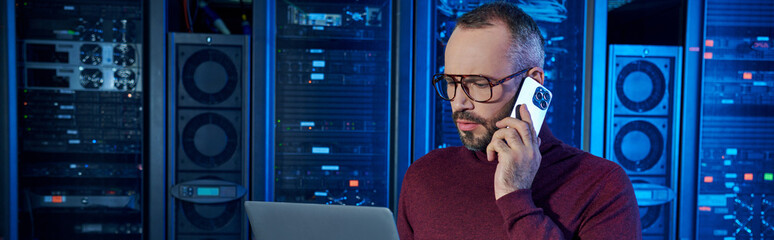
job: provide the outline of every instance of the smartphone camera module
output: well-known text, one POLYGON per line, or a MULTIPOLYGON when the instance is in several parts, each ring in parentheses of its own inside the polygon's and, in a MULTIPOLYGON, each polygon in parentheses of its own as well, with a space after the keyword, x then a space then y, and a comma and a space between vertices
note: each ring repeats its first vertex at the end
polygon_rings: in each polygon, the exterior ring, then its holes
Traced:
POLYGON ((543 87, 537 87, 533 96, 533 104, 542 110, 545 110, 548 106, 550 102, 551 99, 551 95, 549 91, 543 87))

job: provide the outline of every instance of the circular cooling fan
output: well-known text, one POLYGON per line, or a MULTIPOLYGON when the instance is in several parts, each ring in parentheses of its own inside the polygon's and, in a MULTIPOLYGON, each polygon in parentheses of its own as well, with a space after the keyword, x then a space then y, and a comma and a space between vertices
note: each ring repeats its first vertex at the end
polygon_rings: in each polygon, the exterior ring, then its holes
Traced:
POLYGON ((220 103, 224 101, 234 93, 239 78, 236 66, 230 58, 222 52, 212 49, 204 49, 196 52, 186 60, 183 67, 181 79, 184 88, 191 97, 200 103, 212 105, 220 103))

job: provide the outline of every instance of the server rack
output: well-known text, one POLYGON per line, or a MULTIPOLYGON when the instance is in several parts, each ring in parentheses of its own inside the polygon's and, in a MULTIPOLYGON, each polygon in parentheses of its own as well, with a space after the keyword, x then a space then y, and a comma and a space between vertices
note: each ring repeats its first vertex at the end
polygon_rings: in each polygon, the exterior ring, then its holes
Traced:
POLYGON ((393 98, 389 95, 393 86, 390 48, 392 39, 393 4, 387 1, 369 1, 357 3, 344 1, 323 4, 301 1, 275 2, 270 10, 275 17, 268 25, 277 38, 272 40, 276 48, 269 56, 268 62, 275 61, 269 70, 271 76, 267 80, 268 92, 266 121, 271 128, 267 132, 267 161, 267 199, 278 201, 307 202, 334 204, 390 206, 390 174, 391 156, 389 147, 393 98))
POLYGON ((266 160, 262 168, 255 168, 254 176, 262 176, 254 188, 254 199, 270 201, 292 201, 343 204, 388 206, 396 211, 401 176, 409 164, 411 129, 412 89, 410 67, 413 5, 394 1, 332 1, 323 6, 306 1, 269 1, 253 8, 265 15, 254 24, 262 27, 256 30, 256 51, 266 51, 254 62, 261 63, 255 71, 261 91, 254 100, 256 111, 265 113, 263 129, 255 129, 256 139, 265 139, 256 149, 263 149, 254 155, 266 160), (342 102, 323 104, 327 101, 323 95, 308 93, 297 101, 287 97, 291 89, 301 90, 306 88, 301 83, 322 86, 334 95, 341 90, 364 90, 364 93, 355 93, 342 102), (352 107, 352 111, 337 116, 320 113, 311 118, 297 107, 304 105, 303 99, 317 98, 315 111, 352 107), (287 191, 288 183, 309 189, 293 192, 287 191), (307 21, 321 16, 332 19, 326 23, 307 21), (298 59, 297 51, 310 52, 305 56, 317 59, 298 59), (353 110, 358 108, 374 114, 363 114, 353 110), (369 99, 360 98, 364 94, 376 94, 369 99), (349 115, 358 119, 336 119, 349 115), (306 81, 296 84, 297 76, 306 81), (305 139, 306 144, 291 146, 298 143, 305 139), (343 136, 347 136, 353 140, 344 140, 343 136), (299 169, 285 171, 294 166, 299 169), (306 176, 295 177, 299 173, 306 176), (318 138, 316 142, 308 139, 318 138))
POLYGON ((16 19, 18 37, 12 40, 17 44, 13 67, 20 74, 12 80, 18 84, 12 91, 18 93, 18 103, 10 106, 18 109, 20 114, 11 114, 18 123, 18 134, 11 133, 13 138, 18 138, 18 167, 11 167, 18 172, 18 178, 11 180, 20 186, 15 199, 25 204, 18 205, 18 228, 12 229, 22 238, 75 238, 88 239, 108 237, 121 238, 138 238, 142 236, 143 192, 143 101, 144 97, 143 6, 140 2, 114 1, 109 3, 96 1, 71 3, 51 1, 16 2, 14 14, 8 14, 16 19))
POLYGON ((774 237, 774 167, 771 162, 774 158, 774 142, 771 137, 774 132, 774 70, 774 53, 771 49, 774 30, 774 1, 738 1, 708 0, 703 5, 702 34, 701 50, 699 94, 701 104, 698 116, 698 147, 696 152, 697 166, 696 237, 703 239, 769 239, 774 237))

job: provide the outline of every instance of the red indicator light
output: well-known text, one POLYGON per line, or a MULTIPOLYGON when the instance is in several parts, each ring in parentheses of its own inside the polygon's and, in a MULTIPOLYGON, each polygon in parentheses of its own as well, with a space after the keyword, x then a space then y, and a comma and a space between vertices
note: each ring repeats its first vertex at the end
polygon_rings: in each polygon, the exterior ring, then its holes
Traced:
POLYGON ((705 41, 705 46, 709 47, 713 47, 714 45, 714 40, 711 40, 709 39, 705 41))
POLYGON ((63 201, 63 196, 52 196, 52 203, 62 203, 63 201))
POLYGON ((701 206, 700 208, 699 206, 699 211, 711 212, 709 211, 711 211, 711 207, 705 206, 701 206))
POLYGON ((713 181, 713 177, 711 176, 705 176, 704 178, 704 182, 707 183, 712 183, 713 181))
POLYGON ((743 75, 743 79, 749 80, 752 79, 752 73, 750 72, 744 72, 743 75))
POLYGON ((752 46, 753 49, 758 50, 765 50, 769 48, 770 48, 770 46, 768 42, 754 42, 752 46))
POLYGON ((705 52, 704 54, 704 58, 707 59, 712 59, 713 57, 713 53, 711 52, 705 52))
POLYGON ((352 187, 359 187, 359 180, 349 180, 349 186, 352 187))
POLYGON ((753 175, 752 173, 745 173, 744 176, 744 180, 747 181, 752 181, 754 176, 753 175))

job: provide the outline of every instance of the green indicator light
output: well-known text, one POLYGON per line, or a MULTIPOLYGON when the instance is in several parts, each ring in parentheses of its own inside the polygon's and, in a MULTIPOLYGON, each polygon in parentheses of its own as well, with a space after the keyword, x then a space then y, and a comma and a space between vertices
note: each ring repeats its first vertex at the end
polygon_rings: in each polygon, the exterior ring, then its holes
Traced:
POLYGON ((26 119, 29 117, 26 115, 22 116, 26 119))
POLYGON ((765 173, 764 176, 764 180, 769 181, 770 181, 774 180, 774 173, 765 173))
POLYGON ((282 142, 281 144, 280 142, 279 146, 283 146, 282 142))
POLYGON ((287 127, 286 130, 290 130, 290 127, 287 127))
POLYGON ((27 128, 27 131, 31 131, 31 128, 27 128))
POLYGON ((280 120, 279 118, 277 121, 278 123, 282 121, 280 120))
POLYGON ((24 89, 23 92, 26 93, 29 91, 26 89, 24 89))

